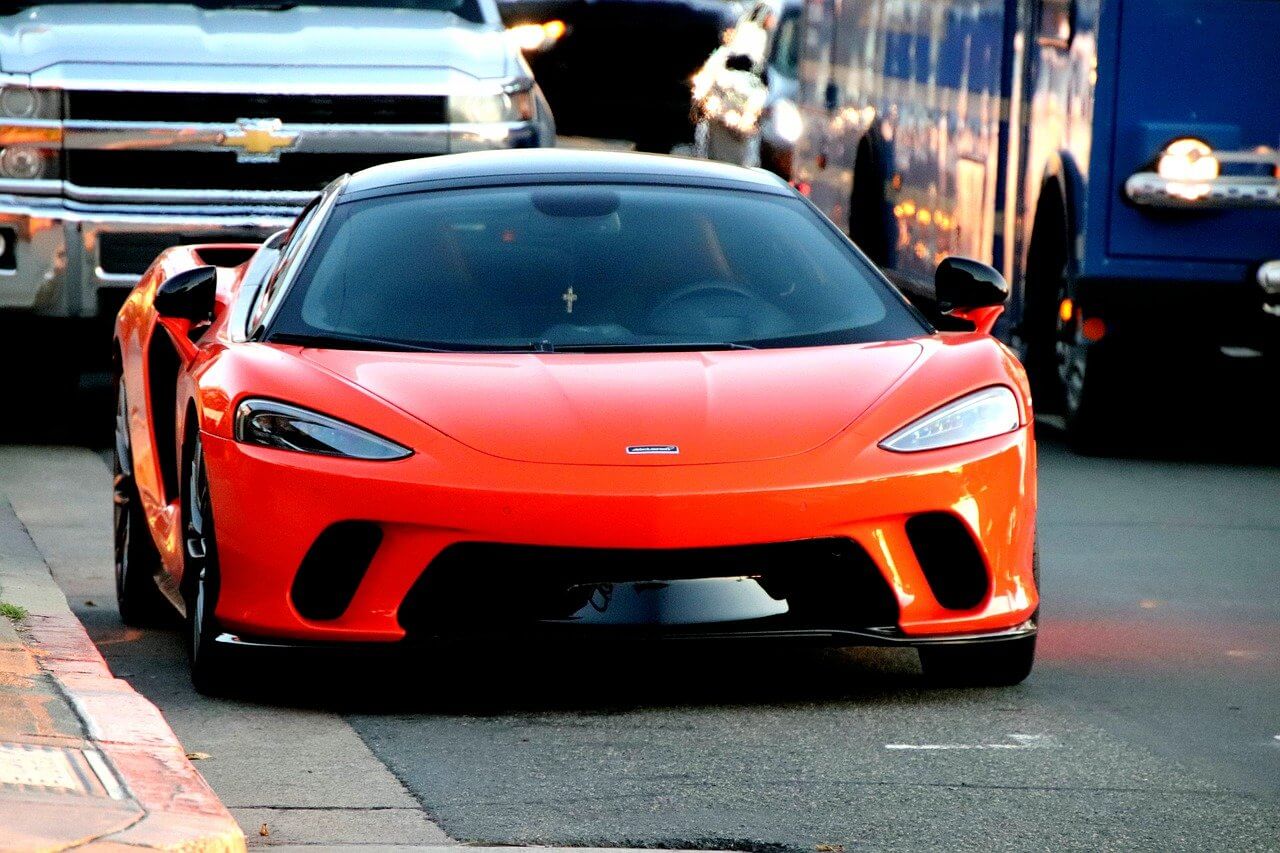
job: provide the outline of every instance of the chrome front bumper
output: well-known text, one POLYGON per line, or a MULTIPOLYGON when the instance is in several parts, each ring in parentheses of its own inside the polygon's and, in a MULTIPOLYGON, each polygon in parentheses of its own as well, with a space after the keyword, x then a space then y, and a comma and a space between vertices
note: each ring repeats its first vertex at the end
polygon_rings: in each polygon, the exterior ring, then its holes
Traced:
POLYGON ((1202 182, 1175 181, 1164 178, 1153 172, 1141 172, 1131 176, 1125 183, 1125 195, 1136 204, 1146 207, 1192 210, 1261 208, 1280 208, 1280 179, 1268 177, 1244 177, 1222 176, 1202 182))
MULTIPOLYGON (((260 240, 288 225, 314 192, 211 191, 159 189, 92 189, 56 180, 28 181, 23 193, 15 192, 22 182, 0 180, 0 230, 14 244, 0 252, 0 310, 19 311, 54 317, 93 317, 99 314, 99 295, 105 291, 125 291, 135 284, 141 269, 121 270, 103 262, 102 241, 108 234, 172 237, 171 243, 191 242, 260 240)), ((422 152, 428 154, 548 144, 555 131, 530 122, 506 125, 452 125, 441 138, 438 150, 422 152)), ((107 300, 113 311, 117 300, 107 300)))
POLYGON ((72 317, 92 317, 98 314, 98 293, 103 290, 131 288, 137 282, 138 274, 113 272, 103 268, 99 251, 102 237, 109 233, 155 235, 199 235, 203 239, 226 235, 254 235, 261 239, 291 223, 295 209, 264 210, 170 209, 153 206, 128 212, 71 208, 58 200, 0 196, 0 227, 13 231, 12 269, 0 269, 0 309, 21 310, 49 316, 72 317))

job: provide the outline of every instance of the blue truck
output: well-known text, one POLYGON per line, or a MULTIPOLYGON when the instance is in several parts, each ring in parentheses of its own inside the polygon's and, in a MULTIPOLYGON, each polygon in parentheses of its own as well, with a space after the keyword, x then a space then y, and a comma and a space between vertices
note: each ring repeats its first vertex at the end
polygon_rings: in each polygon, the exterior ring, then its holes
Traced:
POLYGON ((1013 292, 998 331, 1022 357, 1032 376, 1038 408, 1062 413, 1070 441, 1083 448, 1111 445, 1136 401, 1183 371, 1277 356, 1280 326, 1280 78, 1274 55, 1280 40, 1280 0, 806 0, 798 102, 804 126, 795 155, 794 182, 910 294, 927 304, 930 278, 940 258, 959 253, 1002 269, 1013 292))

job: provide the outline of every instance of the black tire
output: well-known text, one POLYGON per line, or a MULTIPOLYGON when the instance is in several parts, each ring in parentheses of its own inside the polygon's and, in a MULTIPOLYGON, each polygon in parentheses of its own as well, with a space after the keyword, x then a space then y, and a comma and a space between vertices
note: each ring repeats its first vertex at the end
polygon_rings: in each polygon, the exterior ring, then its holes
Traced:
POLYGON ((1119 426, 1129 401, 1124 398, 1119 372, 1124 368, 1108 355, 1104 344, 1087 344, 1078 339, 1078 334, 1067 329, 1058 345, 1058 371, 1067 444, 1075 451, 1085 455, 1107 454, 1122 449, 1124 432, 1119 426))
POLYGON ((3 419, 0 423, 0 440, 18 443, 61 443, 76 440, 85 424, 77 411, 79 407, 80 348, 72 321, 31 316, 25 313, 0 311, 0 356, 9 367, 3 384, 4 394, 13 411, 24 411, 24 417, 3 419))
POLYGON ((1108 453, 1119 448, 1122 432, 1117 427, 1126 403, 1121 372, 1124 366, 1112 351, 1112 340, 1090 342, 1082 335, 1079 300, 1071 279, 1068 251, 1069 239, 1065 211, 1059 192, 1046 192, 1037 213, 1029 256, 1025 308, 1023 361, 1027 368, 1037 411, 1062 413, 1068 443, 1075 451, 1086 454, 1108 453), (1076 305, 1072 316, 1064 320, 1058 309, 1068 297, 1076 305))
POLYGON ((885 187, 888 178, 886 168, 869 136, 864 136, 859 145, 855 162, 850 202, 848 235, 872 262, 882 267, 891 267, 895 259, 896 240, 890 225, 890 209, 886 199, 885 187))
POLYGON ((1019 639, 921 647, 919 651, 924 676, 930 683, 941 686, 982 687, 1013 686, 1026 679, 1034 666, 1036 639, 1035 635, 1019 639))
MULTIPOLYGON (((1035 657, 1036 635, 1019 639, 952 645, 925 646, 918 648, 922 670, 926 681, 939 686, 972 687, 1013 686, 1025 680, 1033 669, 1035 657)), ((1033 579, 1038 594, 1040 590, 1040 562, 1038 540, 1034 547, 1032 567, 1033 579)), ((1040 610, 1038 606, 1032 618, 1038 623, 1040 610)))
POLYGON ((127 401, 123 381, 118 381, 116 393, 115 436, 113 459, 113 527, 115 578, 118 608, 123 624, 135 627, 151 626, 172 618, 173 608, 157 587, 157 579, 162 568, 161 558, 149 531, 134 479, 130 436, 127 426, 127 401))
POLYGON ((191 445, 185 469, 187 476, 183 485, 184 572, 183 581, 186 604, 186 641, 192 682, 198 692, 211 696, 226 695, 231 684, 231 672, 227 649, 214 640, 222 632, 214 614, 221 585, 216 537, 202 444, 197 436, 191 445))
POLYGON ((1042 413, 1062 413, 1062 384, 1059 378, 1057 344, 1061 327, 1058 315, 1059 303, 1067 285, 1067 231, 1062 199, 1057 191, 1045 191, 1037 209, 1024 280, 1023 314, 1019 336, 1021 344, 1017 349, 1028 374, 1036 409, 1042 413))

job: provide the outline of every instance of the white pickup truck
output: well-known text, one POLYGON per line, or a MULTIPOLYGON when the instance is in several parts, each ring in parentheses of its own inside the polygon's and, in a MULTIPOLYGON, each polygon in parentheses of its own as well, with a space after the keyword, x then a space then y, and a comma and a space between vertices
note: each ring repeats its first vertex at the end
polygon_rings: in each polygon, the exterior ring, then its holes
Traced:
POLYGON ((504 32, 494 0, 214 0, 210 2, 47 2, 31 5, 0 1, 0 319, 9 337, 46 327, 32 316, 59 320, 111 318, 129 289, 161 249, 180 243, 258 241, 287 224, 304 203, 335 176, 386 161, 480 149, 553 145, 555 122, 520 50, 504 32))

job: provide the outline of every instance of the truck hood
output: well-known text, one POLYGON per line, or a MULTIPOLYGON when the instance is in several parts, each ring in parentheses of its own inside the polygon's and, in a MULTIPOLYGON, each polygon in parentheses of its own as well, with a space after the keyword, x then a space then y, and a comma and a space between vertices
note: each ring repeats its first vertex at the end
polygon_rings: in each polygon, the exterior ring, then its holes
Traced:
MULTIPOLYGON (((0 71, 41 75, 53 84, 60 77, 106 77, 102 69, 114 69, 115 78, 130 78, 130 64, 154 77, 156 66, 207 68, 216 83, 227 79, 218 69, 270 69, 287 83, 291 69, 401 69, 420 72, 425 68, 446 69, 475 78, 499 78, 515 72, 510 48, 495 24, 474 24, 446 12, 399 9, 302 6, 282 11, 247 9, 201 9, 190 5, 105 3, 36 6, 0 20, 0 71)), ((241 78, 250 86, 263 80, 258 71, 241 78)))
POLYGON ((471 448, 502 458, 532 462, 605 465, 659 465, 725 463, 784 457, 809 451, 831 439, 866 412, 919 358, 923 348, 915 341, 864 345, 750 351, 628 354, 428 354, 303 350, 303 357, 363 388, 471 448), (674 445, 680 449, 677 455, 631 455, 626 449, 644 445, 674 445))

